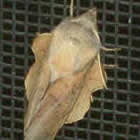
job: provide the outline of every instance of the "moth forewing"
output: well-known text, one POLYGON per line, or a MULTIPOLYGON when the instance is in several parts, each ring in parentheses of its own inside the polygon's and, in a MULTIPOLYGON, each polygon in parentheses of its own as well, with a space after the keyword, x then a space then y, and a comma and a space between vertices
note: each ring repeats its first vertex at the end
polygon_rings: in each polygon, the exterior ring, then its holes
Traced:
POLYGON ((72 123, 82 119, 85 115, 89 109, 90 107, 92 97, 92 93, 93 93, 98 90, 101 89, 105 88, 106 80, 107 80, 106 78, 106 74, 103 68, 102 64, 100 64, 100 60, 98 54, 97 56, 94 60, 94 62, 89 69, 89 71, 87 73, 85 80, 85 84, 84 84, 79 96, 74 106, 72 111, 68 117, 66 123, 65 121, 66 125, 68 123, 72 123))
POLYGON ((33 41, 32 45, 32 49, 34 53, 35 57, 35 61, 33 65, 31 67, 25 79, 25 85, 26 95, 28 102, 28 107, 25 115, 24 122, 24 128, 26 129, 28 126, 33 117, 35 112, 38 109, 36 109, 39 104, 41 100, 41 98, 44 94, 47 87, 49 83, 50 71, 47 63, 46 61, 44 65, 44 59, 47 60, 48 53, 49 47, 51 41, 52 35, 51 33, 47 33, 43 34, 38 34, 38 35, 33 41))

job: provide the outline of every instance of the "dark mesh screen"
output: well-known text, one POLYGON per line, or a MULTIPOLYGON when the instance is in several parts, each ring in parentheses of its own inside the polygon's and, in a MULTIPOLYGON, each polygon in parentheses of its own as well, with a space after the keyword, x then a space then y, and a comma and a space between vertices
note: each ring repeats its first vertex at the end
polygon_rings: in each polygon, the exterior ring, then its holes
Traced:
MULTIPOLYGON (((88 113, 84 119, 72 125, 65 125, 61 130, 55 140, 140 140, 140 56, 140 0, 75 0, 74 5, 74 14, 77 15, 94 6, 98 7, 98 25, 101 38, 104 46, 110 48, 118 47, 123 49, 121 51, 112 53, 104 53, 102 57, 105 64, 116 64, 119 66, 115 68, 107 68, 108 80, 108 89, 94 93, 94 101, 88 113)), ((60 22, 65 17, 69 15, 69 8, 70 0, 0 0, 0 140, 23 140, 23 122, 26 103, 24 92, 24 78, 34 59, 31 49, 31 45, 32 39, 36 36, 36 32, 48 32, 60 22)))

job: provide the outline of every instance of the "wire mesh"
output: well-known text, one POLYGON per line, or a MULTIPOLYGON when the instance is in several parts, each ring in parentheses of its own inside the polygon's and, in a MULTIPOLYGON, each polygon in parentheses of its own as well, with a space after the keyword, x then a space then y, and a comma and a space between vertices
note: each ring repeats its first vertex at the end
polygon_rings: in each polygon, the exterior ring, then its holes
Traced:
MULTIPOLYGON (((91 106, 90 110, 83 120, 71 125, 65 125, 61 130, 55 140, 124 140, 140 140, 140 56, 139 58, 140 50, 140 7, 140 0, 131 1, 133 0, 92 0, 88 1, 84 0, 74 0, 74 14, 77 15, 96 5, 98 12, 98 25, 101 38, 103 45, 108 48, 117 47, 122 48, 122 51, 111 53, 104 53, 102 56, 104 64, 116 64, 119 66, 115 68, 107 68, 108 80, 108 89, 106 90, 94 93, 94 101, 91 106)), ((23 120, 26 107, 26 101, 24 93, 24 78, 29 68, 33 62, 34 58, 30 48, 32 40, 35 36, 36 32, 47 32, 54 28, 64 17, 69 16, 69 10, 70 0, 26 0, 22 1, 16 0, 1 0, 0 3, 0 117, 0 139, 5 140, 23 140, 23 120)))

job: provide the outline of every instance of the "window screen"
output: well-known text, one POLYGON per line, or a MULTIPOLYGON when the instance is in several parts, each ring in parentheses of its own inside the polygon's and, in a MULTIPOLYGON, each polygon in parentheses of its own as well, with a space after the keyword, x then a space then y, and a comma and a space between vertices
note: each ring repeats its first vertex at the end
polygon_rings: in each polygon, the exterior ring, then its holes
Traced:
MULTIPOLYGON (((78 15, 95 6, 98 8, 98 24, 99 32, 103 45, 108 48, 121 48, 121 51, 103 53, 102 56, 103 63, 108 64, 113 64, 118 65, 115 67, 106 67, 108 78, 108 89, 99 91, 93 94, 94 102, 93 102, 89 111, 83 120, 73 124, 64 126, 57 135, 56 140, 140 140, 140 56, 140 0, 74 0, 74 15, 78 15)), ((32 40, 36 35, 37 31, 43 33, 48 32, 52 29, 66 17, 69 16, 69 10, 70 0, 0 0, 0 140, 23 140, 23 125, 24 113, 26 109, 26 103, 24 85, 24 78, 29 68, 34 61, 34 58, 31 49, 32 40)))

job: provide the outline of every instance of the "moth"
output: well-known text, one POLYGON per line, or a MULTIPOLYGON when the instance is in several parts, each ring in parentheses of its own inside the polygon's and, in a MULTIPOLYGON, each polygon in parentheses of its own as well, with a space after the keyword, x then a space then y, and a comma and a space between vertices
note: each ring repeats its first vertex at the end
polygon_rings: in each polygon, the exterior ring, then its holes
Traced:
POLYGON ((82 119, 85 115, 89 109, 92 101, 92 93, 100 89, 106 88, 107 77, 105 72, 104 67, 100 60, 100 52, 102 45, 98 33, 97 27, 96 12, 96 8, 94 8, 89 10, 85 13, 79 16, 75 17, 69 17, 65 19, 53 30, 49 33, 38 34, 36 38, 33 40, 32 49, 35 56, 35 62, 30 69, 25 79, 25 83, 26 95, 28 102, 28 106, 24 121, 24 134, 25 140, 53 140, 61 127, 65 124, 72 123, 82 119))

